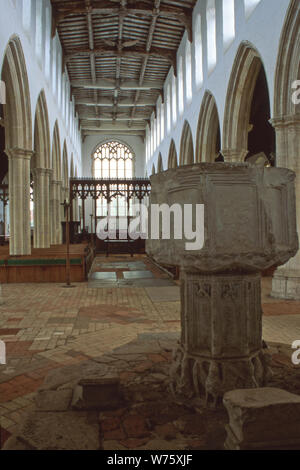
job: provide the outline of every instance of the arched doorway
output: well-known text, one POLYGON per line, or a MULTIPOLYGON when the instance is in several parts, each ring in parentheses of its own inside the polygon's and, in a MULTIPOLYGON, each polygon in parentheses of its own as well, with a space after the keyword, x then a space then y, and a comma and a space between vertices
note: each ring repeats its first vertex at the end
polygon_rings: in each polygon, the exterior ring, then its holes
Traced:
POLYGON ((5 137, 5 151, 8 157, 9 203, 10 255, 27 255, 31 253, 30 210, 30 160, 32 156, 32 127, 30 97, 29 86, 24 55, 20 41, 16 36, 10 40, 6 49, 1 75, 1 79, 6 85, 6 103, 3 107, 4 115, 5 137), (22 184, 19 183, 21 178, 22 184))
POLYGON ((200 111, 197 132, 196 157, 196 162, 215 162, 219 154, 221 145, 220 138, 220 128, 218 112, 215 100, 212 94, 208 91, 205 92, 200 111))
POLYGON ((181 140, 180 151, 180 165, 189 165, 194 163, 194 152, 193 139, 191 129, 189 124, 186 120, 183 127, 183 128, 181 140))

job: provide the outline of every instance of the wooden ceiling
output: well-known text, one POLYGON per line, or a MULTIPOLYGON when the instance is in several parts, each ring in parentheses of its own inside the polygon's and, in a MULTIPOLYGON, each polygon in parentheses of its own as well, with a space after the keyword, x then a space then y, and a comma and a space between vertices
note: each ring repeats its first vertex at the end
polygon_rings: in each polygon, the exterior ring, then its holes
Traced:
POLYGON ((58 30, 63 49, 64 59, 69 75, 82 130, 83 136, 96 134, 129 135, 144 135, 159 96, 163 94, 163 85, 169 70, 172 65, 176 73, 176 52, 186 29, 190 40, 192 40, 192 12, 197 0, 144 0, 140 1, 124 0, 51 0, 53 9, 52 35, 58 30))

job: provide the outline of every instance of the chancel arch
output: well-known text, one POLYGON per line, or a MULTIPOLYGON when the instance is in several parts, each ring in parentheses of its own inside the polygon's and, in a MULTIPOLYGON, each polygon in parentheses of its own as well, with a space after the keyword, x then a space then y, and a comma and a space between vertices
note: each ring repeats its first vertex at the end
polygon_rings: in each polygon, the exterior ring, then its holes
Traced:
POLYGON ((174 140, 172 139, 169 150, 168 161, 168 169, 174 169, 178 167, 178 160, 176 148, 174 140))
POLYGON ((193 139, 191 129, 189 124, 186 120, 183 127, 183 128, 180 147, 180 165, 189 165, 194 163, 194 150, 193 139))
POLYGON ((215 99, 209 91, 206 91, 201 105, 198 123, 196 143, 196 162, 208 162, 212 163, 216 161, 220 151, 220 128, 219 117, 215 99))
POLYGON ((10 245, 9 250, 11 255, 27 255, 31 253, 30 202, 30 162, 32 155, 32 123, 31 114, 30 93, 26 65, 21 43, 18 37, 12 37, 7 45, 1 73, 1 79, 6 85, 6 103, 3 107, 4 114, 5 136, 5 151, 8 157, 9 201, 10 239, 10 245), (21 178, 22 185, 18 184, 21 178))

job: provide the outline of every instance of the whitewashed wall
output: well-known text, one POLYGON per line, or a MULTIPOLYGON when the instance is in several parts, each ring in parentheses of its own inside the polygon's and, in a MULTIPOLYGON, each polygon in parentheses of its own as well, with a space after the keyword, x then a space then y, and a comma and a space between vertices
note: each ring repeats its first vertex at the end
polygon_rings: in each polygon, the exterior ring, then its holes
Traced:
POLYGON ((61 155, 63 154, 63 144, 66 139, 69 163, 68 167, 70 172, 71 164, 71 156, 73 155, 74 166, 81 175, 81 139, 78 127, 78 119, 75 115, 75 107, 74 100, 70 101, 70 85, 66 70, 63 75, 60 64, 61 46, 58 36, 51 38, 51 5, 50 0, 0 0, 0 71, 2 67, 6 48, 10 39, 15 35, 19 38, 23 49, 28 77, 30 94, 32 121, 32 130, 34 134, 34 125, 36 105, 40 92, 44 89, 48 108, 51 146, 54 126, 57 119, 60 133, 61 155), (56 59, 56 71, 53 67, 53 54, 56 59), (31 10, 31 15, 27 14, 31 10))
MULTIPOLYGON (((223 37, 223 5, 229 7, 232 0, 215 0, 216 8, 216 64, 212 71, 208 70, 206 7, 211 0, 199 0, 193 12, 194 40, 191 45, 192 53, 192 99, 188 100, 184 95, 184 109, 182 114, 178 113, 179 106, 178 91, 176 101, 178 115, 176 122, 172 124, 170 132, 167 132, 167 105, 168 85, 172 88, 173 68, 171 68, 164 87, 165 100, 164 109, 164 117, 165 129, 164 136, 153 149, 150 144, 155 126, 157 135, 157 123, 153 115, 153 122, 151 131, 147 128, 146 151, 147 171, 150 176, 154 164, 156 171, 159 152, 162 156, 164 169, 167 169, 168 161, 168 156, 171 140, 174 139, 179 159, 181 137, 185 119, 190 124, 195 149, 197 128, 202 99, 207 90, 211 92, 215 98, 219 116, 222 142, 223 123, 227 89, 234 61, 240 44, 244 41, 248 41, 256 48, 260 55, 265 69, 269 91, 272 118, 273 111, 275 71, 281 34, 290 0, 234 0, 235 24, 235 36, 232 42, 224 44, 223 37), (202 60, 203 68, 203 81, 200 87, 196 85, 196 66, 199 67, 199 57, 196 65, 195 56, 195 36, 197 16, 201 14, 202 44, 203 56, 202 60)), ((187 79, 185 69, 187 34, 185 33, 177 54, 177 63, 180 64, 180 57, 183 57, 183 72, 184 90, 187 79)), ((170 115, 174 115, 174 103, 171 103, 170 115)))

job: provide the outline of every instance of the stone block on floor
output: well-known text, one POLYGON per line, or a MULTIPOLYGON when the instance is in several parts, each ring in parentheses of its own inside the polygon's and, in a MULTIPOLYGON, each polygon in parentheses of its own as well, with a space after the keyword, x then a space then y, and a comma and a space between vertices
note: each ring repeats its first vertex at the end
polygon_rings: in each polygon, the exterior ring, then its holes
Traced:
POLYGON ((227 439, 225 443, 225 448, 233 450, 252 449, 288 449, 296 447, 300 448, 300 396, 293 394, 281 389, 267 387, 265 388, 234 390, 229 392, 224 395, 223 402, 229 416, 229 424, 226 428, 227 432, 227 439))
POLYGON ((95 376, 93 377, 87 377, 79 381, 77 386, 74 390, 72 404, 72 409, 85 410, 93 409, 98 410, 111 410, 120 407, 122 404, 122 396, 120 388, 120 378, 116 376, 99 377, 95 376))

